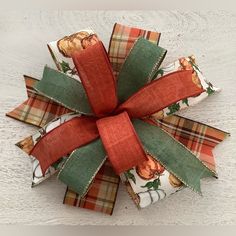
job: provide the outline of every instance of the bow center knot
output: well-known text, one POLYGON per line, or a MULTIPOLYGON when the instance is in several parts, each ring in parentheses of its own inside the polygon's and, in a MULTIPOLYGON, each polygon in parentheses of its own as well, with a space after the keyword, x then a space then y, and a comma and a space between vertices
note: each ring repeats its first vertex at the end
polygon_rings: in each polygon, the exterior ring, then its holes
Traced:
POLYGON ((119 174, 130 169, 135 166, 145 161, 146 159, 146 154, 138 137, 131 122, 128 112, 124 111, 115 115, 102 118, 97 120, 96 122, 99 134, 109 158, 110 161, 116 173, 119 174))

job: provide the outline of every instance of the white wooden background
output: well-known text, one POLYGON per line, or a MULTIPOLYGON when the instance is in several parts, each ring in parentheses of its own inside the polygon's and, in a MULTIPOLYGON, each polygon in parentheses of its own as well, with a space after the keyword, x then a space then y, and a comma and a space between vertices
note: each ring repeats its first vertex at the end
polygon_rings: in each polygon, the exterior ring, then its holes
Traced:
POLYGON ((52 11, 32 11, 24 12, 0 12, 0 150, 0 223, 47 224, 86 224, 131 225, 142 224, 146 225, 169 224, 180 224, 223 225, 236 223, 236 105, 236 14, 224 12, 180 12, 176 11, 166 12, 162 11, 156 12, 125 11, 115 12, 108 11, 104 12, 52 11), (65 186, 54 177, 36 188, 31 189, 31 166, 29 158, 13 144, 35 131, 33 127, 6 117, 5 113, 26 99, 26 94, 22 74, 31 75, 40 78, 44 64, 54 65, 47 50, 46 43, 89 26, 95 29, 107 47, 114 22, 156 30, 162 32, 160 45, 169 50, 165 62, 170 62, 180 56, 195 54, 199 64, 208 79, 213 83, 222 88, 222 92, 209 98, 200 104, 181 113, 186 116, 231 132, 231 137, 217 147, 214 152, 217 160, 219 179, 207 179, 202 181, 203 198, 187 189, 141 211, 138 211, 126 192, 123 186, 120 186, 113 216, 109 216, 87 210, 67 206, 62 204, 65 186))

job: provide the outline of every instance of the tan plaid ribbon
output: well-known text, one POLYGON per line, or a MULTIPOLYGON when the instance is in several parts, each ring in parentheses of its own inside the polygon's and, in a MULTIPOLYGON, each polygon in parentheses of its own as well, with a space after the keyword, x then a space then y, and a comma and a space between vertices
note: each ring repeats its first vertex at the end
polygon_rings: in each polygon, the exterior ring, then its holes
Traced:
POLYGON ((137 28, 130 27, 119 24, 116 23, 114 26, 110 41, 108 54, 110 59, 115 76, 117 76, 120 69, 123 64, 125 59, 133 45, 135 40, 139 37, 143 37, 148 40, 158 45, 160 37, 161 34, 157 32, 149 31, 137 28))
POLYGON ((177 115, 173 115, 167 117, 162 120, 158 120, 154 118, 152 118, 155 124, 166 131, 171 135, 177 140, 179 141, 189 149, 211 169, 215 171, 216 165, 215 167, 215 162, 212 150, 215 146, 224 140, 230 134, 223 131, 205 124, 189 119, 177 115))
POLYGON ((69 205, 92 210, 97 211, 108 214, 112 214, 115 203, 116 198, 119 185, 119 178, 114 172, 109 162, 107 160, 97 174, 94 181, 91 186, 88 192, 84 198, 82 198, 75 192, 67 188, 64 199, 63 203, 69 205))
POLYGON ((60 116, 69 112, 71 112, 70 110, 66 108, 39 94, 35 91, 33 87, 34 85, 38 80, 29 76, 24 76, 25 82, 28 98, 27 100, 14 109, 6 114, 8 116, 24 122, 30 124, 40 127, 42 127, 48 123, 50 121, 56 117, 60 116))

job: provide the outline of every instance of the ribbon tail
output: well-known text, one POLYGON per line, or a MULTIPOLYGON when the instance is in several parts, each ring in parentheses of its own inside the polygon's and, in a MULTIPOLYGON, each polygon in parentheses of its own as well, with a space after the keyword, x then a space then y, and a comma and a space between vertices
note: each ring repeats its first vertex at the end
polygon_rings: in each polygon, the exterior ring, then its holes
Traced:
POLYGON ((116 83, 107 53, 101 41, 100 41, 95 44, 80 52, 75 52, 72 57, 76 68, 89 100, 91 106, 94 113, 97 117, 101 117, 105 116, 113 111, 117 106, 118 101, 116 94, 116 83))
POLYGON ((134 127, 146 150, 151 155, 157 160, 170 172, 174 175, 182 182, 188 187, 201 195, 200 180, 201 178, 209 176, 213 176, 216 174, 212 171, 204 164, 189 150, 183 145, 177 141, 166 132, 158 127, 137 119, 136 118, 133 122, 134 127))
POLYGON ((150 119, 145 119, 145 121, 149 123, 157 126, 161 128, 167 132, 178 141, 180 142, 193 152, 207 167, 216 173, 216 169, 215 160, 212 150, 227 137, 231 135, 224 131, 194 120, 177 115, 173 115, 164 118, 160 120, 156 119, 153 115, 150 119))
POLYGON ((33 87, 38 81, 38 80, 29 76, 24 75, 24 79, 26 90, 26 94, 27 92, 28 99, 18 106, 11 111, 7 113, 6 112, 6 116, 22 121, 23 121, 27 123, 31 123, 30 122, 26 122, 28 113, 24 112, 26 109, 27 105, 31 103, 32 97, 33 97, 37 96, 37 92, 35 91, 33 87))
POLYGON ((28 99, 8 113, 6 113, 6 116, 10 117, 23 122, 26 123, 40 127, 42 127, 56 117, 70 112, 70 110, 61 105, 60 105, 56 103, 44 96, 39 94, 34 88, 34 87, 37 83, 39 80, 29 76, 25 75, 24 76, 25 83, 28 99))
POLYGON ((71 154, 60 171, 57 178, 70 187, 70 189, 74 191, 80 195, 80 197, 84 197, 88 191, 90 186, 99 170, 105 162, 106 158, 106 154, 102 143, 100 139, 99 139, 92 142, 87 145, 77 149, 71 153, 71 154))
POLYGON ((64 198, 63 203, 69 205, 76 207, 84 208, 100 212, 111 215, 113 211, 116 201, 117 194, 119 186, 120 178, 115 173, 109 161, 107 159, 96 175, 86 195, 82 198, 74 191, 67 187, 64 198))
POLYGON ((36 94, 36 92, 33 87, 38 81, 38 80, 29 76, 24 75, 24 79, 26 90, 26 91, 28 98, 27 100, 15 108, 11 111, 7 113, 6 112, 6 116, 19 120, 24 121, 25 119, 25 115, 24 117, 23 112, 24 110, 28 103, 29 105, 30 98, 36 94))
POLYGON ((24 78, 26 90, 28 98, 30 98, 32 93, 34 94, 37 93, 35 89, 34 90, 34 86, 39 80, 29 76, 25 75, 24 74, 24 78))

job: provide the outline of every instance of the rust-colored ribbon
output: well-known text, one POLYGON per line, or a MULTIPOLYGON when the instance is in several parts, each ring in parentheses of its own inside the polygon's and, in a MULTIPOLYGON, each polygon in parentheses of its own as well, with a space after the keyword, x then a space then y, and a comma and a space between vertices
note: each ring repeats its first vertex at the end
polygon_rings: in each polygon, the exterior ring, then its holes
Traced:
POLYGON ((65 156, 71 153, 75 149, 88 143, 97 138, 98 138, 99 134, 96 125, 96 119, 92 117, 76 117, 66 122, 54 129, 49 132, 41 138, 31 151, 31 155, 35 156, 39 161, 43 174, 45 174, 46 170, 61 157, 65 156))
POLYGON ((82 51, 73 53, 73 60, 76 68, 78 72, 82 83, 84 87, 90 103, 94 113, 97 117, 101 117, 105 116, 113 111, 116 107, 118 103, 116 92, 116 85, 115 80, 112 69, 110 65, 109 60, 104 47, 102 43, 100 42, 82 51))

